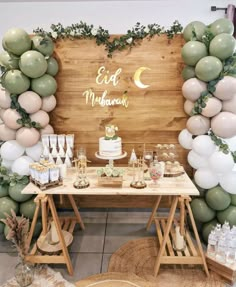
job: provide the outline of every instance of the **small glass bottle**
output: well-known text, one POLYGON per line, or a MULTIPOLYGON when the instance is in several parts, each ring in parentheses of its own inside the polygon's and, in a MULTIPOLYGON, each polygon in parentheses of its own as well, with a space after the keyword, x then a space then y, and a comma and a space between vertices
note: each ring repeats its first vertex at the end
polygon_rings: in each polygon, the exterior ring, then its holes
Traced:
POLYGON ((226 239, 224 234, 222 234, 218 242, 217 250, 216 255, 216 260, 221 263, 224 264, 226 263, 226 259, 227 247, 226 239))
POLYGON ((214 230, 216 234, 216 239, 218 243, 220 236, 221 238, 222 230, 221 225, 219 224, 217 224, 214 230))
POLYGON ((231 233, 231 238, 230 238, 227 250, 226 259, 226 264, 229 265, 233 265, 235 263, 235 259, 236 245, 236 238, 232 236, 232 235, 231 233))
POLYGON ((208 256, 211 257, 215 258, 216 254, 216 243, 217 245, 216 234, 214 230, 212 231, 211 232, 208 238, 207 253, 208 256))
POLYGON ((222 227, 222 231, 227 234, 230 230, 230 226, 228 221, 225 221, 222 227))

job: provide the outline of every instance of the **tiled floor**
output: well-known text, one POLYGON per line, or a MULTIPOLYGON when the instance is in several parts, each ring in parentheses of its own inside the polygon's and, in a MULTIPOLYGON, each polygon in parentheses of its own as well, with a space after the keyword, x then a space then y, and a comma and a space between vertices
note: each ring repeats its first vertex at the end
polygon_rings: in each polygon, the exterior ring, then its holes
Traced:
MULTIPOLYGON (((71 258, 74 269, 74 273, 73 277, 68 275, 65 265, 52 265, 54 269, 61 272, 65 279, 71 282, 75 282, 83 278, 96 273, 106 272, 111 254, 127 241, 147 236, 154 236, 156 232, 153 225, 148 233, 145 228, 150 212, 141 210, 139 211, 128 211, 124 210, 114 211, 105 210, 101 211, 82 211, 81 214, 86 227, 84 231, 80 230, 79 226, 75 229, 73 243, 70 249, 71 258)), ((1 235, 0 242, 0 285, 13 276, 14 272, 14 268, 17 262, 17 257, 11 243, 7 241, 1 235)))

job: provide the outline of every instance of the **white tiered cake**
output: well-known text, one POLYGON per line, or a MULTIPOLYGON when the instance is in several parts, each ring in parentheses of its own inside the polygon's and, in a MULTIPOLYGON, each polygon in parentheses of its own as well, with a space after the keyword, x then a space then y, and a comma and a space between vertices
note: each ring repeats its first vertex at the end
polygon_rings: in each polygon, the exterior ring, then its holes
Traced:
POLYGON ((99 138, 99 155, 103 156, 112 157, 118 156, 122 155, 122 142, 121 138, 116 135, 116 131, 119 129, 116 126, 112 125, 105 127, 106 134, 105 137, 103 137, 99 138))

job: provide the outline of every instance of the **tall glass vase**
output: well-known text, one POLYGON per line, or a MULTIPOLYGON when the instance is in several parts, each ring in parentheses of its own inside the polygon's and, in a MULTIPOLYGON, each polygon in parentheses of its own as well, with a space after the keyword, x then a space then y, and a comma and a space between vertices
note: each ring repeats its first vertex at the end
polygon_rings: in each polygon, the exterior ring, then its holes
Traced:
POLYGON ((33 267, 29 265, 23 261, 21 261, 16 265, 15 270, 15 278, 20 287, 25 287, 31 285, 33 281, 34 273, 33 267))

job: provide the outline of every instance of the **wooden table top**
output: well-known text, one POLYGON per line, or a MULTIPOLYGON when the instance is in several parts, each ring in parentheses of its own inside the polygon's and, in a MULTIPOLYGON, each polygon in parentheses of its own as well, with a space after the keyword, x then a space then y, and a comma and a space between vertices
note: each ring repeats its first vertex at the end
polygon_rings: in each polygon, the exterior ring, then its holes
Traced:
POLYGON ((81 189, 77 189, 72 186, 76 178, 76 172, 73 168, 68 170, 66 178, 65 177, 61 186, 46 189, 42 191, 39 187, 30 182, 22 191, 23 194, 61 194, 84 195, 153 195, 192 195, 196 196, 200 194, 198 190, 193 183, 186 173, 178 177, 164 177, 160 179, 156 185, 150 181, 146 181, 148 187, 141 189, 130 188, 130 184, 132 180, 132 175, 129 174, 128 171, 124 174, 123 179, 123 187, 110 187, 98 186, 97 181, 97 177, 96 173, 97 167, 89 167, 87 170, 87 177, 91 185, 87 188, 81 189))

